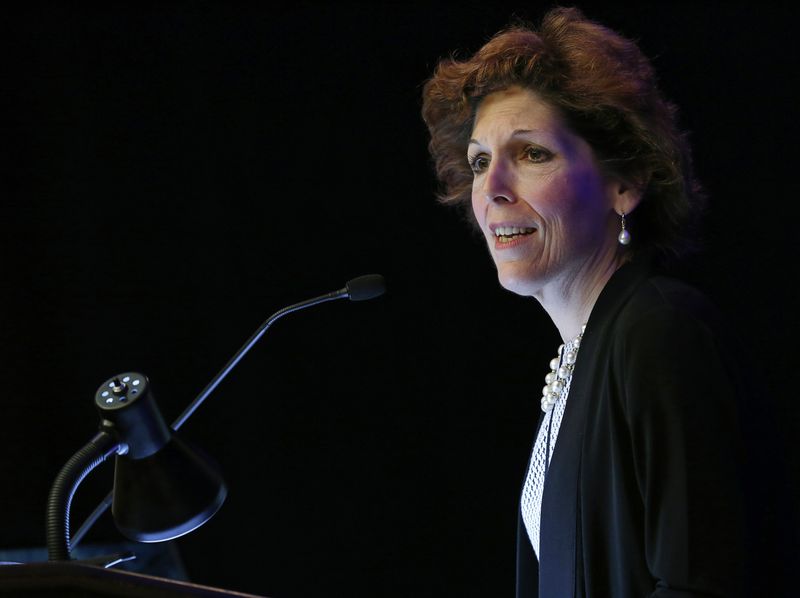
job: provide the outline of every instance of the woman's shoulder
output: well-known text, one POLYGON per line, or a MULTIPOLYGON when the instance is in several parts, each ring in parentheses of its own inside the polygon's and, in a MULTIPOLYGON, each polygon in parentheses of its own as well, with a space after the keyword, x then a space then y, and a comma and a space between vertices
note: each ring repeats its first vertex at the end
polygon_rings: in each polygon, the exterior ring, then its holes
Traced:
POLYGON ((736 331, 709 293, 686 277, 655 268, 649 261, 627 263, 612 276, 601 295, 590 318, 589 334, 597 337, 598 350, 612 352, 627 359, 633 354, 650 355, 655 362, 670 354, 677 359, 691 359, 705 352, 724 353, 736 361, 744 358, 743 344, 736 331))
POLYGON ((652 326, 664 326, 669 327, 671 323, 685 321, 717 327, 724 326, 720 311, 706 292, 683 276, 677 275, 658 267, 652 259, 643 258, 626 263, 614 273, 601 293, 590 317, 590 327, 608 334, 610 328, 616 331, 626 331, 633 327, 652 326))
POLYGON ((629 357, 634 353, 651 356, 654 361, 662 360, 669 355, 670 360, 685 361, 697 360, 708 361, 714 355, 723 362, 728 370, 736 370, 748 361, 749 351, 733 324, 706 291, 682 279, 661 274, 643 278, 620 308, 612 324, 614 349, 629 357))
POLYGON ((655 274, 642 280, 621 308, 619 318, 622 324, 629 326, 655 325, 660 323, 667 326, 680 323, 694 323, 699 326, 710 327, 718 331, 726 328, 723 314, 707 293, 696 286, 681 279, 661 274, 655 274))

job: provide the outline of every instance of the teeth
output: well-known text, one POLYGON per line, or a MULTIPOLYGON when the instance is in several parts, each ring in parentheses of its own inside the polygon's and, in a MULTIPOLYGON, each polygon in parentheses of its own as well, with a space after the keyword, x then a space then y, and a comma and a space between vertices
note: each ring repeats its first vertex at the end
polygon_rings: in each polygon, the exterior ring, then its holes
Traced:
POLYGON ((498 237, 509 236, 521 234, 530 234, 536 230, 534 228, 524 227, 517 227, 515 226, 511 227, 504 226, 495 228, 495 235, 498 237))

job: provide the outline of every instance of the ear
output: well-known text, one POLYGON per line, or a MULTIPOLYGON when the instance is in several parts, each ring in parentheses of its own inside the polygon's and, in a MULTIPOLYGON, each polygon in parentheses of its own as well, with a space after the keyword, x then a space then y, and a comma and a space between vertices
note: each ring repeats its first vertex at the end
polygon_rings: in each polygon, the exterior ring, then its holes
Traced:
POLYGON ((639 204, 643 196, 645 185, 630 181, 626 181, 621 179, 612 179, 608 185, 609 198, 611 202, 611 206, 617 214, 629 214, 633 212, 639 204))

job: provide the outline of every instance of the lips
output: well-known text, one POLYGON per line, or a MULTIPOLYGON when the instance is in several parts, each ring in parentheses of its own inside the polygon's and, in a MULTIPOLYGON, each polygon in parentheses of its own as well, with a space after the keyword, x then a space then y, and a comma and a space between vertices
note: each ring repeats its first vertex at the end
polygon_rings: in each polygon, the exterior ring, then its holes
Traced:
POLYGON ((510 243, 525 236, 527 236, 535 232, 536 228, 532 227, 516 226, 494 226, 492 229, 498 243, 503 244, 510 243))

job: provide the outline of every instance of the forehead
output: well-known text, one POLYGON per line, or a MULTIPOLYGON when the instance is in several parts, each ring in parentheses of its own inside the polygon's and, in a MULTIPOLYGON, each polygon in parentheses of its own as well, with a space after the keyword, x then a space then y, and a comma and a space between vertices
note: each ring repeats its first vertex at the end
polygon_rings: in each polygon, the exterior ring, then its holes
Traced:
POLYGON ((566 128, 557 110, 533 91, 518 87, 513 87, 488 94, 481 102, 477 108, 473 125, 472 137, 479 140, 484 136, 506 131, 522 130, 539 131, 555 134, 566 128))

